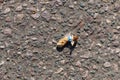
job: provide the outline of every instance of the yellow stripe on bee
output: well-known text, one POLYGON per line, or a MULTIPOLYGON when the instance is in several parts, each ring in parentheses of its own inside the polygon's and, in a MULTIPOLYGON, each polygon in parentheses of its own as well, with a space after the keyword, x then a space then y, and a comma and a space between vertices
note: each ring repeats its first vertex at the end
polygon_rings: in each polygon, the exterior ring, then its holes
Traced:
POLYGON ((62 38, 58 41, 57 46, 61 47, 65 45, 68 41, 68 37, 64 37, 62 38))

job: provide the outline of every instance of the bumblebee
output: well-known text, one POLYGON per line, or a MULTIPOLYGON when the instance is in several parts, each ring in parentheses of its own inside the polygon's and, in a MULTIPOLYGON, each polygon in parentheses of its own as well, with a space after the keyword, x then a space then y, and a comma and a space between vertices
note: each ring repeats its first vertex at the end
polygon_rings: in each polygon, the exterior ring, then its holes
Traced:
POLYGON ((58 41, 57 46, 57 47, 61 47, 65 46, 67 42, 70 42, 72 46, 73 46, 78 39, 78 36, 76 35, 67 35, 69 36, 65 36, 58 41))
POLYGON ((67 42, 70 42, 73 47, 76 41, 77 43, 78 37, 78 36, 71 33, 75 33, 76 30, 82 27, 83 27, 84 23, 83 20, 81 20, 76 24, 78 25, 75 25, 71 32, 67 34, 62 38, 58 41, 57 46, 57 47, 61 47, 65 46, 67 42))

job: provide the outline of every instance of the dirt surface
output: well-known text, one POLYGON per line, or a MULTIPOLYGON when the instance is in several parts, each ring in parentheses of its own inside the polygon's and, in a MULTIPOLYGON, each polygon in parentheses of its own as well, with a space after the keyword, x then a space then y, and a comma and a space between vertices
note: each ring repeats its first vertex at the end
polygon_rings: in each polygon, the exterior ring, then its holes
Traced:
POLYGON ((120 0, 0 0, 0 80, 120 80, 120 0), (60 38, 61 38, 66 34, 71 31, 80 20, 83 20, 84 26, 79 28, 74 32, 80 37, 75 47, 67 46, 60 50, 56 49, 56 44, 60 38))

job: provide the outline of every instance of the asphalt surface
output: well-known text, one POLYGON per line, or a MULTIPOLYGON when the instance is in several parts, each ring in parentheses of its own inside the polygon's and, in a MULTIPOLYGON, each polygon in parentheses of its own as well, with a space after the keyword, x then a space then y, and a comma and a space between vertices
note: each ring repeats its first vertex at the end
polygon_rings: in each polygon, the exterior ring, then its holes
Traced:
POLYGON ((0 0, 0 80, 120 80, 120 0, 0 0), (73 32, 75 34, 79 36, 78 41, 74 47, 68 44, 63 47, 62 49, 58 49, 56 45, 59 40, 60 39, 69 32, 73 32), (82 20, 85 23, 82 27, 77 23, 82 20), (73 31, 77 24, 78 28, 73 31))

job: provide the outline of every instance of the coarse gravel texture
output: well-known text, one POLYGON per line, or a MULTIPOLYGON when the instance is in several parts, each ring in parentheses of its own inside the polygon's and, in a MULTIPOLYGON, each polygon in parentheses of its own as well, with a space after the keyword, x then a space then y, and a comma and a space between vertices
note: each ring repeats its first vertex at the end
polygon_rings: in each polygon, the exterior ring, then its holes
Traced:
POLYGON ((0 0, 0 80, 120 80, 120 0, 0 0), (84 26, 76 30, 76 33, 79 37, 78 41, 74 49, 69 46, 64 47, 60 52, 56 47, 56 44, 60 38, 61 38, 66 34, 74 29, 75 25, 81 20, 84 21, 84 26))

